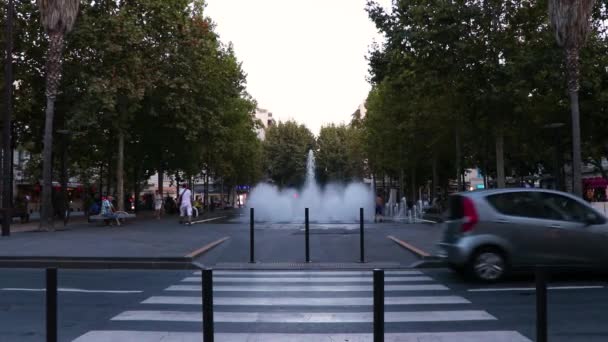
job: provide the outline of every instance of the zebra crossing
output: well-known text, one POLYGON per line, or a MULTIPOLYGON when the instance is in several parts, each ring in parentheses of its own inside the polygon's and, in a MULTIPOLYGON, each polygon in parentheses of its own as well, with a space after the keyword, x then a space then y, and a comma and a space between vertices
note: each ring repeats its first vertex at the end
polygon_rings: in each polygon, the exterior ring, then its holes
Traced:
MULTIPOLYGON (((372 341, 372 271, 214 271, 214 307, 215 341, 226 342, 275 342, 357 341, 362 342, 372 341)), ((386 330, 385 341, 404 342, 416 341, 451 342, 531 342, 518 332, 500 329, 497 318, 484 310, 479 310, 466 298, 453 294, 448 287, 437 283, 430 277, 419 271, 411 270, 397 270, 385 272, 385 316, 386 330)), ((167 287, 162 294, 146 298, 135 308, 120 313, 112 317, 108 325, 113 329, 90 331, 75 339, 74 342, 122 342, 130 341, 153 342, 178 342, 201 341, 202 320, 201 279, 200 272, 193 272, 178 283, 167 287)))

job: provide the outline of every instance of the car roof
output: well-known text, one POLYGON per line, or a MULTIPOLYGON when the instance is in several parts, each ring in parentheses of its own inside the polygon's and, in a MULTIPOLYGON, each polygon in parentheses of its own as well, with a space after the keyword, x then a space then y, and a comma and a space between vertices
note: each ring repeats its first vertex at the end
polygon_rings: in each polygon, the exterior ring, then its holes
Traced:
POLYGON ((549 189, 537 188, 523 188, 520 187, 516 188, 507 188, 493 189, 479 190, 464 192, 460 192, 453 195, 457 195, 471 197, 485 197, 490 195, 507 193, 522 192, 536 192, 549 193, 561 195, 580 200, 580 198, 576 197, 569 193, 549 189))

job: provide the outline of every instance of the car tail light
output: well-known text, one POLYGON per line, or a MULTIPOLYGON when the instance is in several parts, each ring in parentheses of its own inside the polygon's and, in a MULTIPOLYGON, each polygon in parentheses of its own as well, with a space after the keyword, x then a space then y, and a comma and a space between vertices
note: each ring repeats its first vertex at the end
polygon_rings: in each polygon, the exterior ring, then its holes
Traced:
POLYGON ((470 198, 462 197, 463 217, 464 221, 461 227, 461 231, 464 233, 472 231, 474 227, 478 222, 478 215, 473 202, 470 198))

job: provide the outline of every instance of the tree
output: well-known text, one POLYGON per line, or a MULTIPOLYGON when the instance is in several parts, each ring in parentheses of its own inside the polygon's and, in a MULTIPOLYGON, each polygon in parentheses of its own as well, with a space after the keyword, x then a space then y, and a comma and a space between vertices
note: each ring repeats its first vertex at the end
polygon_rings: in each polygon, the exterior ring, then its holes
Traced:
POLYGON ((40 229, 48 229, 53 227, 52 192, 52 151, 54 107, 61 77, 62 56, 65 39, 65 35, 71 31, 76 20, 80 1, 78 0, 38 0, 38 4, 41 16, 41 23, 47 34, 49 39, 49 44, 47 54, 46 71, 46 103, 43 158, 43 182, 42 209, 40 223, 40 229))
POLYGON ((315 148, 315 141, 314 136, 310 130, 306 127, 293 121, 281 122, 269 128, 266 134, 266 139, 263 144, 264 148, 265 170, 270 178, 280 187, 289 186, 298 186, 304 183, 306 172, 306 162, 308 151, 315 148))
POLYGON ((549 0, 549 14, 552 25, 555 31, 555 36, 557 44, 564 49, 567 74, 567 83, 571 109, 572 131, 572 169, 573 193, 582 198, 582 160, 579 103, 580 75, 580 50, 586 40, 591 28, 590 20, 595 0, 581 0, 577 1, 569 0, 549 0))

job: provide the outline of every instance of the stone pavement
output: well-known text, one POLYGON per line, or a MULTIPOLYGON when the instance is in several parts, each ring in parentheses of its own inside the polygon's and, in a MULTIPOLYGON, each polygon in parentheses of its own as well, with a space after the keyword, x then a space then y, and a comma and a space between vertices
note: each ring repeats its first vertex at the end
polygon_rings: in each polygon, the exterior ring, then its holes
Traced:
MULTIPOLYGON (((220 232, 205 231, 205 225, 195 224, 191 226, 180 225, 178 216, 166 216, 159 220, 154 219, 152 212, 141 212, 137 218, 119 227, 111 226, 105 226, 101 223, 87 223, 84 217, 72 220, 67 227, 63 228, 62 222, 56 222, 56 229, 62 229, 52 232, 37 232, 38 222, 16 225, 10 237, 0 237, 0 258, 139 258, 184 258, 199 250, 204 246, 223 237, 220 232)), ((233 211, 217 211, 198 218, 198 220, 234 215, 233 211)))

